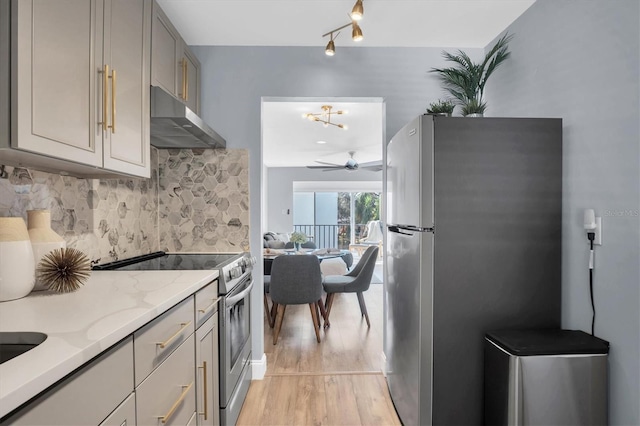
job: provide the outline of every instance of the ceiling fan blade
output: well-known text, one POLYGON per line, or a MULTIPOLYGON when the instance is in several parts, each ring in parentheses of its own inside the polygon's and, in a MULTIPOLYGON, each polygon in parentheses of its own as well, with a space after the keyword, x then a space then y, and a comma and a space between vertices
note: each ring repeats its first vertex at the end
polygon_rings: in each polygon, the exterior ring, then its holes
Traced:
POLYGON ((337 166, 306 166, 307 168, 314 169, 320 169, 337 170, 345 168, 342 166, 337 166))
POLYGON ((379 161, 375 161, 363 163, 360 163, 359 166, 360 169, 365 169, 373 171, 380 171, 383 169, 382 162, 380 159, 379 161))
POLYGON ((316 163, 321 164, 327 165, 330 166, 342 167, 344 166, 339 164, 326 162, 323 161, 315 160, 316 163))

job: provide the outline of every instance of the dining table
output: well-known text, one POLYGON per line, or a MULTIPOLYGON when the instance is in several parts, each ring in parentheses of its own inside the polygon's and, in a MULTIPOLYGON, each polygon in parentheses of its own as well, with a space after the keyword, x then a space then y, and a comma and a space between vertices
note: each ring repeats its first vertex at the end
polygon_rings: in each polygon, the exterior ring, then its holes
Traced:
POLYGON ((301 249, 299 252, 294 249, 265 249, 263 252, 263 257, 264 261, 263 265, 264 271, 264 275, 270 275, 273 259, 279 256, 286 255, 315 255, 318 259, 321 262, 326 259, 342 257, 345 253, 341 250, 313 249, 301 249))

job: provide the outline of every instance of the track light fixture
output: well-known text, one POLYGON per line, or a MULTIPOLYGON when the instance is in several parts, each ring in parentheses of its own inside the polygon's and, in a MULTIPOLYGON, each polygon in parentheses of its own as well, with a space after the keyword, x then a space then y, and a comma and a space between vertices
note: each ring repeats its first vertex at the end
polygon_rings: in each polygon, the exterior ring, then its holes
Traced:
POLYGON ((363 36, 362 31, 358 24, 354 21, 352 24, 352 37, 353 41, 358 42, 362 40, 363 36))
POLYGON ((352 20, 356 21, 360 21, 362 19, 364 11, 363 8, 363 1, 361 0, 357 0, 354 6, 350 15, 352 20))
POLYGON ((330 125, 338 127, 347 131, 348 127, 343 124, 339 124, 331 122, 331 115, 340 115, 347 114, 347 111, 345 110, 332 111, 332 105, 321 105, 322 112, 318 113, 306 113, 301 116, 312 121, 313 121, 322 123, 324 127, 328 127, 330 125))
POLYGON ((335 47, 333 33, 331 33, 331 37, 325 49, 325 54, 328 56, 333 56, 335 53, 335 47))
POLYGON ((328 56, 334 56, 335 52, 335 45, 334 41, 339 34, 339 31, 350 26, 352 27, 352 40, 359 43, 363 38, 363 33, 357 21, 361 20, 364 12, 363 7, 363 0, 357 0, 349 16, 351 17, 352 21, 325 34, 322 37, 330 36, 330 40, 325 49, 325 54, 328 56))

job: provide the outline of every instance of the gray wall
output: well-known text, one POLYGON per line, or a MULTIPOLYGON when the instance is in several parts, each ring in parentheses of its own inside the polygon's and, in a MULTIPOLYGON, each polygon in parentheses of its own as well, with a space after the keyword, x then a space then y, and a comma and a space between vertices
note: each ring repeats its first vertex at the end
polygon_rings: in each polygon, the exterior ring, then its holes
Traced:
MULTIPOLYGON (((426 72, 431 68, 446 65, 440 56, 441 48, 354 48, 340 46, 332 59, 324 55, 323 47, 235 47, 195 46, 193 50, 202 64, 202 92, 201 107, 204 119, 227 140, 230 148, 249 148, 250 188, 250 241, 252 254, 260 258, 262 245, 261 227, 263 210, 261 178, 263 177, 261 139, 261 97, 382 97, 386 104, 386 133, 391 137, 408 121, 417 115, 425 112, 429 103, 443 96, 436 78, 426 72)), ((252 358, 259 361, 264 353, 262 303, 254 303, 252 307, 252 358)), ((260 302, 262 296, 262 285, 255 285, 253 300, 260 302)), ((483 56, 483 49, 466 49, 472 57, 483 56)), ((258 264, 254 274, 259 281, 262 276, 262 265, 258 264)))
POLYGON ((266 230, 276 232, 291 232, 293 228, 293 181, 299 181, 382 181, 382 172, 359 171, 354 173, 343 171, 322 172, 321 170, 317 170, 304 168, 292 168, 267 168, 268 182, 266 193, 267 199, 262 210, 263 214, 267 214, 266 230), (291 209, 291 214, 287 215, 281 213, 283 209, 291 209))
POLYGON ((636 0, 597 1, 575 0, 539 0, 507 30, 516 36, 510 44, 512 56, 493 76, 487 87, 488 116, 532 116, 562 117, 564 126, 563 243, 563 327, 590 332, 591 318, 588 279, 588 243, 582 226, 584 208, 593 208, 603 219, 603 246, 596 246, 594 295, 597 313, 595 331, 597 336, 610 341, 610 423, 620 425, 640 425, 640 350, 640 296, 639 292, 640 224, 638 213, 640 209, 640 87, 640 3, 636 0))

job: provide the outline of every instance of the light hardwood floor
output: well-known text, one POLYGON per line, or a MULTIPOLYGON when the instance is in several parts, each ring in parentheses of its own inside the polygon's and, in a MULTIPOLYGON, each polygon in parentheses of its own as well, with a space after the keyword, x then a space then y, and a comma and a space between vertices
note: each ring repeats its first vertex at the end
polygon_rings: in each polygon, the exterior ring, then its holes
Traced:
POLYGON ((375 284, 364 294, 372 327, 367 327, 365 320, 361 317, 356 294, 338 294, 335 298, 331 314, 331 328, 321 330, 321 343, 316 342, 308 305, 288 306, 277 345, 272 344, 272 331, 265 319, 265 350, 267 358, 267 371, 264 380, 252 382, 238 421, 237 425, 396 425, 400 424, 388 392, 386 381, 382 373, 382 299, 383 285, 375 284))

